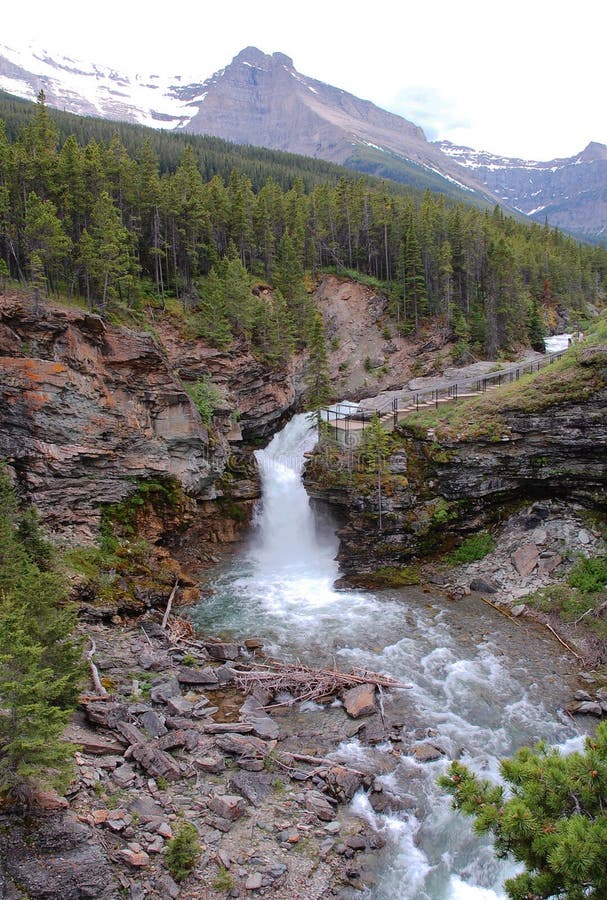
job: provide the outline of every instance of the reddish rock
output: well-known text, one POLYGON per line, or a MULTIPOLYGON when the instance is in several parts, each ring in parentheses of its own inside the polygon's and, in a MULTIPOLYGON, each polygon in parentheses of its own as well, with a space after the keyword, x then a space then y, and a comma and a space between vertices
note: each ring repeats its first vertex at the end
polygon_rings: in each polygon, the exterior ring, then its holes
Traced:
POLYGON ((224 661, 237 659, 239 655, 239 648, 237 644, 231 643, 205 643, 205 648, 212 659, 224 661))
POLYGON ((342 698, 346 711, 351 717, 356 718, 371 715, 376 711, 375 691, 376 691, 375 685, 371 684, 362 684, 345 691, 342 698))
POLYGON ((428 762, 436 760, 440 758, 444 755, 444 751, 429 743, 423 742, 413 747, 411 751, 418 762, 428 762))
POLYGON ((542 573, 551 574, 563 562, 562 558, 559 554, 555 554, 552 556, 540 559, 539 568, 542 573))
POLYGON ((148 853, 142 850, 136 851, 129 849, 121 849, 118 855, 126 862, 133 867, 137 868, 146 867, 149 865, 150 859, 148 853))
POLYGON ((214 794, 209 801, 209 808, 219 816, 230 821, 234 821, 240 817, 244 812, 246 808, 246 804, 242 797, 235 795, 224 795, 214 794))
POLYGON ((197 490, 214 480, 207 430, 157 342, 150 334, 114 326, 95 315, 72 308, 44 306, 44 315, 37 313, 28 298, 13 296, 0 298, 0 456, 16 460, 23 475, 22 487, 29 502, 34 501, 47 524, 85 538, 97 526, 102 505, 119 501, 131 493, 137 479, 175 476, 187 490, 197 490), (23 346, 36 346, 35 357, 22 357, 23 346))
POLYGON ((511 557, 512 562, 518 573, 523 577, 530 575, 536 567, 539 556, 539 552, 538 547, 534 544, 530 543, 522 546, 513 553, 511 557))
POLYGON ((33 799, 34 804, 41 810, 50 811, 67 809, 69 804, 65 798, 60 795, 53 789, 44 789, 37 789, 33 799))

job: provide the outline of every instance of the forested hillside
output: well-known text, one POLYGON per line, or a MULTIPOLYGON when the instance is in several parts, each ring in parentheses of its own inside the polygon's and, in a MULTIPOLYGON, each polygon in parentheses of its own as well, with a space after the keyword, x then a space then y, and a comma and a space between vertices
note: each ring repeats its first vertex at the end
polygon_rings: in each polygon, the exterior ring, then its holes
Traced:
POLYGON ((537 341, 542 322, 559 303, 581 314, 587 302, 602 303, 606 284, 607 250, 582 245, 545 226, 521 224, 501 213, 449 202, 441 195, 405 193, 383 183, 357 179, 337 167, 282 154, 232 146, 219 141, 175 136, 130 126, 121 127, 70 116, 55 121, 41 99, 35 108, 18 102, 0 132, 0 272, 30 283, 34 295, 55 294, 85 299, 91 309, 107 315, 117 304, 136 310, 177 297, 187 309, 190 327, 214 344, 228 346, 234 333, 246 333, 268 362, 282 363, 309 334, 318 343, 318 325, 309 304, 306 275, 327 268, 376 279, 391 298, 391 312, 404 331, 414 330, 429 316, 442 316, 460 342, 492 357, 521 343, 537 341), (68 135, 65 125, 68 119, 83 126, 68 135), (255 288, 269 282, 272 294, 255 288))

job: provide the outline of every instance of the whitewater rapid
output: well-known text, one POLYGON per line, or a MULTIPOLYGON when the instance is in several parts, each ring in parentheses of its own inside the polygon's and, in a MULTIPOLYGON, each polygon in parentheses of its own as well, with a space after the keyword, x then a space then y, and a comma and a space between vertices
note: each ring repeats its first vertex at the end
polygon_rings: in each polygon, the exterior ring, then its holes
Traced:
MULTIPOLYGON (((377 860, 376 884, 363 895, 371 900, 502 900, 504 879, 515 871, 511 862, 497 860, 488 842, 473 835, 470 821, 452 811, 449 800, 435 784, 448 759, 460 758, 485 777, 498 778, 499 758, 542 738, 554 743, 571 739, 575 729, 556 712, 564 697, 567 661, 544 636, 530 636, 486 607, 481 610, 470 598, 455 604, 414 589, 378 592, 335 591, 337 540, 333 523, 314 515, 301 478, 306 453, 316 444, 314 423, 303 415, 294 417, 266 448, 256 454, 262 482, 262 499, 248 546, 228 567, 216 573, 213 596, 194 611, 196 624, 208 631, 260 637, 269 653, 318 665, 362 666, 414 684, 412 690, 391 697, 392 708, 403 711, 405 748, 425 731, 437 737, 446 759, 422 764, 403 751, 394 770, 378 777, 385 790, 407 801, 405 811, 390 815, 377 815, 362 792, 354 798, 353 810, 386 838, 386 845, 377 860)), ((337 756, 342 762, 364 762, 382 771, 381 755, 391 748, 365 746, 355 739, 340 746, 337 756)))

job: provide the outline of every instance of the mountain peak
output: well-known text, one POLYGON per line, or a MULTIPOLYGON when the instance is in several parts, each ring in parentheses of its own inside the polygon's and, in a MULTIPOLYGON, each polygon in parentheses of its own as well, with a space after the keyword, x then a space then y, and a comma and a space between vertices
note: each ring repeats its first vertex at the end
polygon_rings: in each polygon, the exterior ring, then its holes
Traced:
POLYGON ((248 46, 242 50, 233 58, 232 63, 243 63, 257 66, 266 62, 270 57, 258 48, 253 46, 248 46))
POLYGON ((292 58, 281 52, 276 52, 272 54, 266 54, 255 46, 248 46, 238 53, 232 60, 232 64, 242 64, 268 70, 274 65, 281 65, 294 70, 294 64, 292 58))
POLYGON ((586 162, 607 159, 607 145, 592 140, 579 155, 579 159, 586 162))

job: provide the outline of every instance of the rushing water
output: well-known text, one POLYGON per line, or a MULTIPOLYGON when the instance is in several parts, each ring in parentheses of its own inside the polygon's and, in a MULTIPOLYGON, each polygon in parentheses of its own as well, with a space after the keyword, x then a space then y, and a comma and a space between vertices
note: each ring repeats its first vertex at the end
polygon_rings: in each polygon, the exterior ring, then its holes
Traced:
MULTIPOLYGON (((406 725, 404 746, 431 728, 450 758, 460 757, 484 777, 497 777, 499 757, 511 754, 517 747, 544 738, 554 743, 572 739, 575 729, 556 712, 565 697, 567 662, 549 639, 511 623, 486 606, 468 599, 455 604, 416 590, 371 592, 335 591, 337 541, 330 523, 315 520, 301 478, 305 452, 314 445, 315 434, 306 416, 297 416, 257 455, 264 495, 248 548, 215 578, 215 595, 195 610, 195 622, 209 631, 262 637, 267 651, 313 664, 336 663, 340 667, 363 666, 413 684, 413 689, 394 693, 390 710, 401 710, 406 725)), ((407 810, 394 815, 376 815, 362 791, 354 800, 353 809, 386 837, 386 847, 378 858, 377 884, 365 894, 374 900, 493 900, 503 897, 503 879, 514 871, 510 863, 496 860, 488 843, 473 836, 469 821, 454 813, 435 782, 446 762, 420 763, 404 753, 390 773, 379 777, 387 791, 406 800, 407 810)), ((377 771, 386 771, 379 758, 388 748, 363 746, 355 739, 339 747, 340 760, 377 765, 377 771)))

